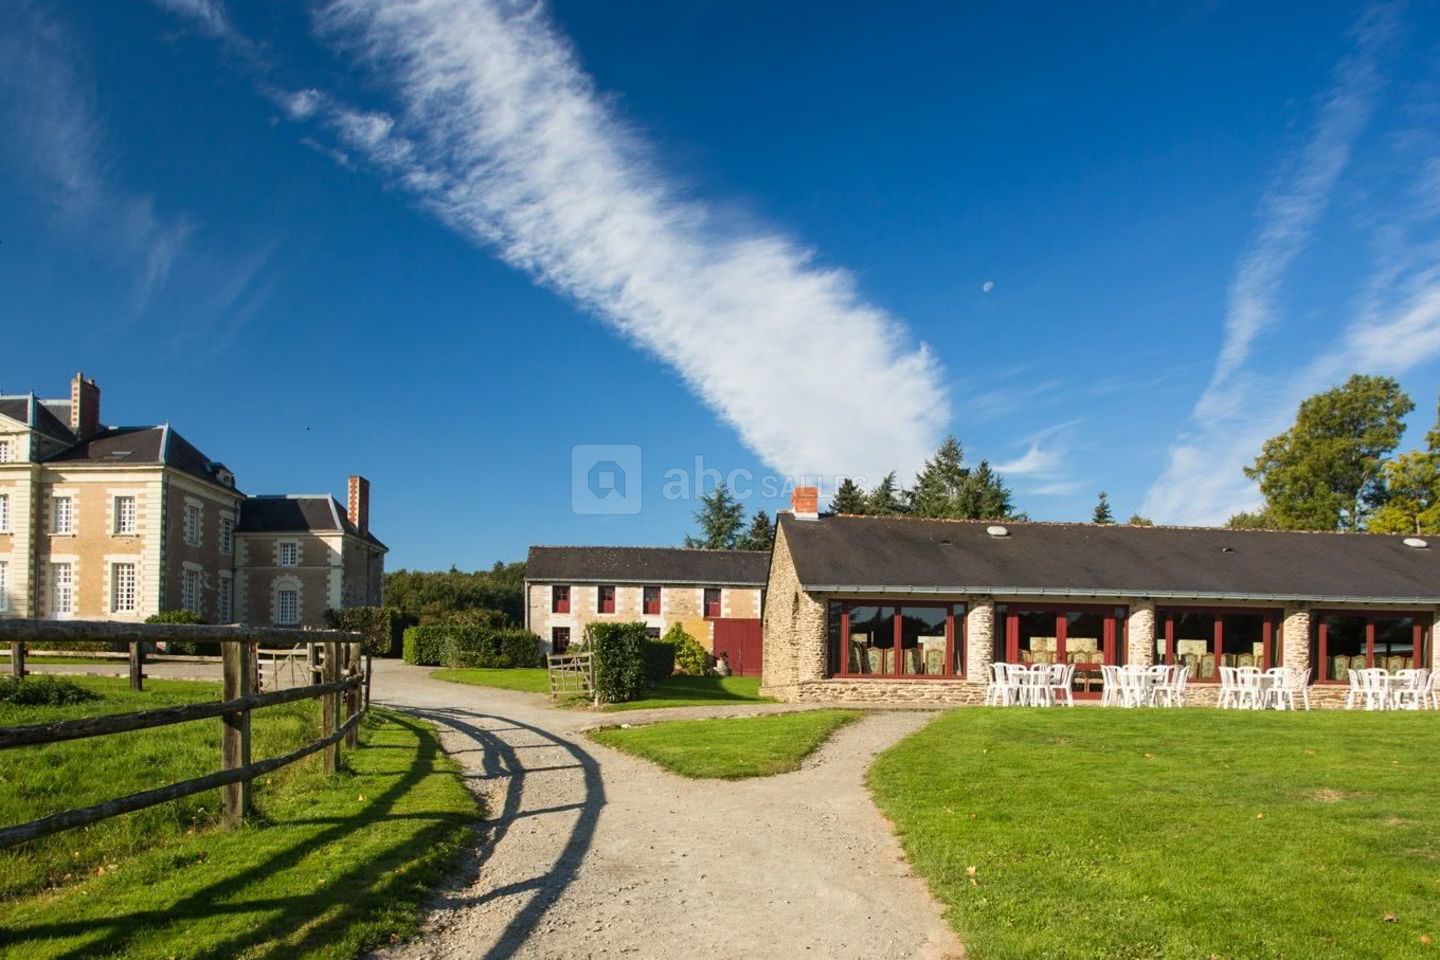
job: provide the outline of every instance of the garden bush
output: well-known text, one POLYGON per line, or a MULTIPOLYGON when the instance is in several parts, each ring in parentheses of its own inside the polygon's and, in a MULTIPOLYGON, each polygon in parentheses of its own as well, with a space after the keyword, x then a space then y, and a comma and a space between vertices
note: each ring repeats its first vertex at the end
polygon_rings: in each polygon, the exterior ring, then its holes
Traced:
POLYGON ((404 633, 404 658, 408 663, 456 668, 506 668, 537 667, 540 661, 539 638, 531 632, 523 629, 459 624, 437 624, 407 628, 404 633))
POLYGON ((42 675, 33 675, 23 680, 13 677, 0 677, 0 702, 24 706, 60 706, 100 699, 98 694, 74 681, 61 677, 42 675))
POLYGON ((405 622, 402 614, 395 607, 361 607, 325 610, 325 622, 331 629, 358 632, 366 636, 364 647, 365 651, 376 656, 395 657, 400 651, 405 622))
POLYGON ((584 637, 586 648, 594 652, 595 690, 598 701, 610 703, 619 703, 637 699, 647 688, 647 671, 646 648, 650 641, 646 634, 646 624, 638 623, 592 623, 586 626, 584 637))
POLYGON ((712 656, 692 635, 684 634, 683 639, 676 645, 676 665, 679 673, 688 676, 706 676, 711 672, 712 656))
POLYGON ((683 636, 683 629, 677 624, 661 637, 647 640, 644 651, 647 682, 652 685, 672 676, 675 671, 677 642, 676 635, 683 636))
MULTIPOLYGON (((165 652, 169 654, 189 656, 217 656, 221 654, 220 643, 193 641, 168 641, 165 652)), ((143 621, 148 624, 204 625, 206 621, 193 611, 182 609, 175 609, 152 614, 143 621)), ((121 644, 120 649, 128 649, 125 644, 121 644)))

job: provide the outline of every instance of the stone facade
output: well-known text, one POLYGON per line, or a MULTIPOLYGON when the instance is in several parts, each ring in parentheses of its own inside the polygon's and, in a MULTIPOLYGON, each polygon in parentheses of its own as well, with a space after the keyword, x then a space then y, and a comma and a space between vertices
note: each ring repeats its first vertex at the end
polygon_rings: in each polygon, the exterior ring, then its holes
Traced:
POLYGON ((553 649, 552 637, 556 628, 569 629, 571 644, 579 644, 587 625, 592 622, 641 622, 663 633, 678 623, 708 650, 714 650, 713 621, 704 615, 704 593, 707 588, 721 590, 721 618, 754 619, 760 616, 761 588, 749 585, 703 584, 649 584, 619 581, 606 583, 537 580, 526 582, 526 625, 539 636, 546 652, 553 649), (660 589, 660 613, 650 614, 643 613, 643 595, 646 585, 660 589), (555 586, 569 587, 569 612, 552 611, 553 590, 555 586), (600 586, 613 587, 615 591, 615 609, 611 614, 599 611, 600 586))

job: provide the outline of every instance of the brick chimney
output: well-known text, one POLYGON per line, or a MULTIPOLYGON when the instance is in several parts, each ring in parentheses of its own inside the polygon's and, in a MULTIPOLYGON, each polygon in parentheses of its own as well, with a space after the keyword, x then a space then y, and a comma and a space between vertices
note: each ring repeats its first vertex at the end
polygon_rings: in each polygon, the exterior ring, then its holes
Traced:
POLYGON ((347 513, 350 520, 356 527, 361 537, 367 536, 369 532, 369 491, 370 485, 367 479, 358 475, 349 475, 348 482, 347 513))
POLYGON ((100 389, 93 379, 86 379, 82 372, 77 372, 71 382, 70 425, 73 432, 82 440, 100 432, 100 389))
POLYGON ((792 508, 794 516, 800 520, 818 520, 818 487, 812 486, 798 486, 793 489, 792 496, 792 508))

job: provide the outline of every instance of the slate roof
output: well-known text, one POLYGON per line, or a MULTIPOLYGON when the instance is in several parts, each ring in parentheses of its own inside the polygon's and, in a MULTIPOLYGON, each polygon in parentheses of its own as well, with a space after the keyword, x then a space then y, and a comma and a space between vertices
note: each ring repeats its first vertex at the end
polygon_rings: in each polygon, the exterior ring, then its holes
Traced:
MULTIPOLYGON (((246 497, 241 506, 237 532, 246 533, 334 532, 343 532, 358 536, 358 530, 348 518, 346 509, 332 496, 327 494, 310 495, 266 495, 246 497)), ((366 538, 368 542, 382 549, 389 549, 372 533, 368 533, 366 538)))
POLYGON ((164 464, 201 479, 224 487, 218 476, 224 465, 212 460, 168 425, 147 427, 117 427, 107 428, 47 458, 46 463, 133 464, 164 464))
POLYGON ((781 526, 801 584, 815 592, 991 593, 1046 596, 1139 596, 1160 599, 1251 599, 1323 602, 1383 602, 1440 604, 1440 536, 1422 550, 1403 544, 1403 536, 1234 530, 1230 529, 1007 522, 1008 537, 989 536, 990 522, 835 516, 806 521, 782 514, 781 526))
POLYGON ((36 398, 32 395, 0 397, 0 414, 27 425, 52 438, 69 443, 76 439, 68 425, 69 411, 69 401, 47 401, 36 398))
POLYGON ((526 580, 564 582, 723 585, 763 586, 768 580, 769 551, 722 551, 663 547, 575 546, 531 546, 526 567, 526 580))

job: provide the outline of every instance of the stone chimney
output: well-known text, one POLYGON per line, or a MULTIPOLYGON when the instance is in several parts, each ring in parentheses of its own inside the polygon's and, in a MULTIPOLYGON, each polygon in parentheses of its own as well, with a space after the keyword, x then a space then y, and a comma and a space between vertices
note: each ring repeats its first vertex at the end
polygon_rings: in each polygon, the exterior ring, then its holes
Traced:
POLYGON ((795 517, 800 520, 817 520, 819 515, 818 510, 818 487, 812 486, 798 486, 793 489, 792 496, 792 510, 795 517))
POLYGON ((367 479, 358 475, 349 475, 348 482, 347 513, 350 520, 356 527, 361 537, 367 536, 369 532, 369 493, 370 485, 367 479))
POLYGON ((81 440, 100 432, 100 389, 93 379, 86 379, 82 372, 77 372, 72 380, 70 404, 70 428, 81 440))

